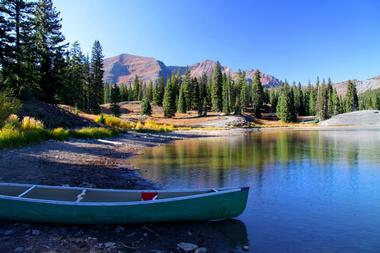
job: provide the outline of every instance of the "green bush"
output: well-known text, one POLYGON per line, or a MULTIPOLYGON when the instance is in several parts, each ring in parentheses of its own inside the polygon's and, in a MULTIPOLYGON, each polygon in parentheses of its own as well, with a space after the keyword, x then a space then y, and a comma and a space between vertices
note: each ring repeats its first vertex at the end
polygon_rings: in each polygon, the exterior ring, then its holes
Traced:
POLYGON ((57 128, 55 129, 54 129, 49 132, 49 136, 51 139, 58 140, 62 141, 67 140, 70 138, 70 131, 63 128, 57 128))
POLYGON ((4 123, 4 122, 8 117, 9 115, 17 113, 21 106, 21 104, 19 100, 11 97, 11 92, 9 91, 2 91, 4 92, 0 92, 0 128, 4 123))
POLYGON ((0 130, 0 149, 5 148, 12 147, 16 147, 23 146, 29 144, 40 142, 48 139, 48 134, 47 136, 46 130, 40 129, 30 129, 26 130, 20 129, 4 128, 0 130))
POLYGON ((103 114, 100 114, 96 119, 95 121, 98 123, 103 124, 105 123, 105 116, 104 118, 103 114))

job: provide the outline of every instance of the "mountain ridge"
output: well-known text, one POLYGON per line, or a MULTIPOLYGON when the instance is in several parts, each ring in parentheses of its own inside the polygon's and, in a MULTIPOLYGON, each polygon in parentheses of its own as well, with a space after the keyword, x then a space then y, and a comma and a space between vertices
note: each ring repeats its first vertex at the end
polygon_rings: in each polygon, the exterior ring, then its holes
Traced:
MULTIPOLYGON (((190 76, 199 78, 205 73, 210 79, 212 76, 214 68, 217 61, 207 59, 188 66, 172 66, 168 66, 163 62, 153 57, 140 56, 125 53, 107 58, 104 61, 104 72, 103 81, 109 83, 124 84, 131 83, 136 75, 144 82, 157 80, 162 75, 165 79, 173 73, 177 73, 179 71, 183 76, 187 68, 190 68, 190 76)), ((264 86, 271 87, 278 87, 281 83, 281 81, 272 75, 264 73, 263 72, 261 80, 264 86)), ((230 73, 233 78, 237 77, 237 72, 233 71, 229 66, 222 66, 222 71, 225 73, 230 73)), ((254 74, 258 69, 250 69, 246 71, 248 81, 251 82, 254 74)))

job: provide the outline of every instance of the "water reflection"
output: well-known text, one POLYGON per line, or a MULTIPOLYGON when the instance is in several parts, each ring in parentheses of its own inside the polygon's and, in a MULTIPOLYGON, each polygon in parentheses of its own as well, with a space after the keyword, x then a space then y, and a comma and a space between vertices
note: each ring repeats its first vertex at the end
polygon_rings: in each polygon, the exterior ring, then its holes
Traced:
POLYGON ((141 173, 145 176, 166 186, 177 185, 179 179, 182 187, 215 186, 235 185, 239 183, 260 185, 265 170, 274 167, 281 169, 282 173, 289 173, 290 167, 300 169, 314 167, 332 173, 335 167, 349 167, 351 171, 357 166, 360 159, 367 161, 380 158, 380 149, 372 147, 380 144, 380 133, 376 131, 361 132, 353 131, 305 131, 301 132, 291 131, 266 131, 259 133, 253 133, 238 137, 198 139, 180 141, 173 144, 148 150, 145 154, 134 161, 136 166, 143 169, 141 173))
POLYGON ((250 185, 251 189, 247 209, 239 218, 246 225, 249 240, 256 252, 378 252, 380 228, 380 131, 306 131, 279 130, 250 133, 242 136, 185 140, 160 147, 148 149, 145 154, 134 159, 134 164, 141 169, 142 175, 159 183, 166 188, 190 188, 250 185))

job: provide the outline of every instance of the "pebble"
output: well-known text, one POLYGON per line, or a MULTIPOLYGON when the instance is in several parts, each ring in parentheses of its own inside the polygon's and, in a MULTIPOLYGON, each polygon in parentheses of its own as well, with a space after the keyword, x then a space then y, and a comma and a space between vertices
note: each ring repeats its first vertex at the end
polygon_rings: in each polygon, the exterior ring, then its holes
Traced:
POLYGON ((19 252, 23 252, 24 250, 24 248, 22 247, 18 247, 16 248, 15 248, 14 252, 19 253, 19 252))
POLYGON ((2 234, 6 235, 10 235, 14 233, 14 231, 10 229, 11 230, 7 230, 2 234))
POLYGON ((104 246, 107 248, 115 248, 116 247, 116 243, 112 242, 108 242, 104 243, 104 246))
POLYGON ((115 232, 118 233, 125 231, 125 228, 121 226, 119 226, 115 228, 115 232))
POLYGON ((179 244, 178 242, 177 247, 180 249, 184 252, 191 252, 195 251, 198 247, 198 245, 192 243, 182 242, 180 243, 179 244))
POLYGON ((208 252, 207 248, 203 247, 201 247, 197 249, 193 252, 196 253, 207 253, 208 252))
POLYGON ((248 245, 243 245, 242 248, 244 251, 248 251, 249 249, 248 245))
POLYGON ((37 236, 41 234, 41 232, 40 231, 35 229, 36 230, 32 230, 31 233, 32 235, 37 236))

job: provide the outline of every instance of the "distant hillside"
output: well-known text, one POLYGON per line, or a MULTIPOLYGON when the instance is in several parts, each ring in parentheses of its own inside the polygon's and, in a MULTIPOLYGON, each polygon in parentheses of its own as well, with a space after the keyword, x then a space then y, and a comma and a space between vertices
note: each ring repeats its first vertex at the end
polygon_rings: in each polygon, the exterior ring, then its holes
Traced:
MULTIPOLYGON (((137 56, 129 54, 123 54, 105 59, 104 64, 104 80, 105 82, 121 84, 126 83, 130 83, 136 75, 143 81, 154 80, 158 79, 160 76, 167 77, 174 73, 180 72, 183 76, 186 70, 186 66, 167 66, 162 62, 152 57, 137 56)), ((204 73, 211 79, 216 62, 217 61, 206 60, 189 66, 191 77, 201 77, 204 73)), ((264 86, 271 87, 276 87, 280 85, 280 80, 269 74, 262 73, 262 82, 264 86)), ((222 71, 226 73, 230 73, 233 78, 236 78, 237 73, 227 66, 223 66, 222 71)), ((256 70, 252 69, 246 71, 248 81, 251 81, 256 70)))
MULTIPOLYGON (((380 76, 379 76, 364 80, 354 80, 356 84, 357 92, 360 94, 365 92, 369 90, 372 90, 380 88, 380 76)), ((338 94, 343 95, 346 93, 348 81, 344 81, 344 82, 337 83, 333 86, 337 89, 338 94)))

